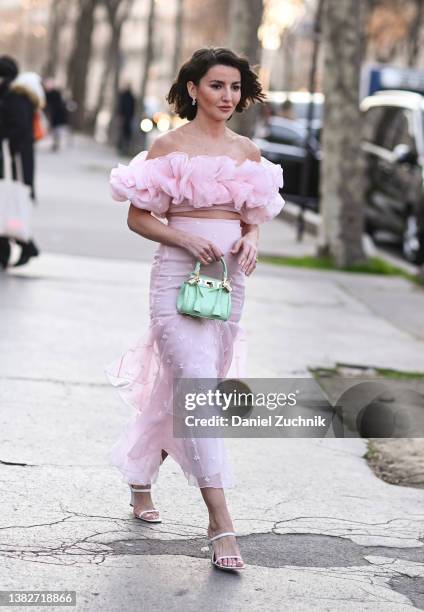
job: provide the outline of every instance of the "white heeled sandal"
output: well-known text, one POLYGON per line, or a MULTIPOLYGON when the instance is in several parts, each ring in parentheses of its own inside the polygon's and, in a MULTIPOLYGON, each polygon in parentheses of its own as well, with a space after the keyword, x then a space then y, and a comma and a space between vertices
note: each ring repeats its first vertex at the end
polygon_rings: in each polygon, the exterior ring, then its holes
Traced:
POLYGON ((239 555, 223 555, 215 558, 215 553, 213 549, 212 542, 220 538, 227 536, 236 536, 236 532, 223 532, 209 539, 208 538, 208 542, 211 546, 212 550, 211 563, 216 567, 222 570, 234 571, 245 569, 245 563, 241 566, 225 566, 218 563, 221 559, 225 559, 234 558, 243 561, 242 557, 239 555))
MULTIPOLYGON (((137 514, 134 513, 134 517, 145 522, 152 523, 161 523, 160 515, 158 518, 154 519, 145 518, 143 515, 153 512, 160 513, 157 509, 152 508, 140 512, 137 514)), ((146 488, 144 487, 142 488, 136 485, 129 485, 131 493, 130 506, 134 507, 135 499, 134 494, 142 492, 151 492, 151 487, 146 488)))

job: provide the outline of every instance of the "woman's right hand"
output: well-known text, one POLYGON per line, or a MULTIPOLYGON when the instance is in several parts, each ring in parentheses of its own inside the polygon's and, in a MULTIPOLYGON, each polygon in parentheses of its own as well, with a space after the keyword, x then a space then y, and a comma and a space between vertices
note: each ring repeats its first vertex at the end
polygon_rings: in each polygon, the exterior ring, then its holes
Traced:
POLYGON ((220 249, 211 241, 196 235, 191 234, 187 234, 184 246, 185 249, 204 265, 207 265, 215 261, 218 261, 223 255, 220 249))

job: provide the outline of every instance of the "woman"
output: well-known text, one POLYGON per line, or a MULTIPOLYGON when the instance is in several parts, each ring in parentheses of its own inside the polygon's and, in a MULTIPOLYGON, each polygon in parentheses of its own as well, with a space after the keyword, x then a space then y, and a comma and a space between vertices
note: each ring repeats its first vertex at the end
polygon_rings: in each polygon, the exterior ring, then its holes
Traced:
MULTIPOLYGON (((0 178, 4 177, 6 173, 6 169, 3 165, 7 162, 3 158, 3 141, 6 137, 6 131, 4 107, 4 101, 9 91, 10 84, 16 77, 18 73, 18 65, 12 57, 5 55, 0 57, 0 178)), ((0 236, 0 265, 2 268, 6 268, 8 264, 11 250, 8 236, 0 236)))
MULTIPOLYGON (((26 72, 20 74, 8 83, 7 89, 2 97, 1 110, 1 139, 8 140, 10 153, 12 158, 12 170, 14 180, 21 179, 24 184, 29 186, 32 200, 35 200, 34 174, 35 170, 34 141, 33 131, 34 115, 35 111, 42 108, 45 103, 45 96, 39 75, 32 72, 26 72)), ((30 258, 39 255, 38 248, 33 240, 27 241, 15 240, 21 247, 21 253, 15 266, 21 266, 28 262, 30 258)), ((1 245, 2 252, 1 259, 3 267, 7 267, 10 251, 7 238, 3 237, 1 245)), ((4 56, 0 60, 0 72, 6 58, 10 62, 11 58, 4 56)), ((18 69, 16 64, 16 75, 18 69)))
POLYGON ((249 139, 238 135, 225 126, 235 111, 240 113, 247 105, 265 99, 256 75, 247 62, 226 48, 199 49, 182 67, 167 97, 179 116, 189 120, 186 124, 158 138, 149 151, 139 154, 128 164, 111 170, 112 196, 119 201, 131 200, 127 223, 131 230, 146 238, 160 243, 155 253, 150 279, 150 326, 142 341, 107 370, 110 381, 119 388, 122 397, 137 409, 137 414, 113 448, 110 457, 132 489, 134 516, 150 522, 160 522, 159 512, 152 505, 149 485, 157 480, 160 465, 169 453, 179 463, 190 484, 199 487, 209 513, 208 537, 213 549, 212 563, 221 569, 237 570, 244 567, 235 536, 223 489, 234 484, 222 438, 177 438, 172 435, 172 386, 174 378, 224 378, 228 376, 244 377, 245 337, 239 324, 244 300, 244 276, 249 276, 255 268, 257 259, 258 225, 276 216, 285 204, 278 192, 282 182, 282 168, 261 158, 259 150, 249 139), (225 258, 232 286, 232 307, 230 319, 225 321, 186 316, 177 313, 176 302, 179 289, 198 261, 208 267, 205 274, 219 278, 222 274, 220 256, 225 258), (168 226, 150 214, 167 219, 168 226))
POLYGON ((55 83, 54 79, 47 79, 44 83, 44 87, 46 94, 46 106, 45 111, 49 121, 52 139, 52 144, 51 149, 54 153, 60 149, 63 132, 68 124, 69 115, 66 102, 59 87, 55 83))

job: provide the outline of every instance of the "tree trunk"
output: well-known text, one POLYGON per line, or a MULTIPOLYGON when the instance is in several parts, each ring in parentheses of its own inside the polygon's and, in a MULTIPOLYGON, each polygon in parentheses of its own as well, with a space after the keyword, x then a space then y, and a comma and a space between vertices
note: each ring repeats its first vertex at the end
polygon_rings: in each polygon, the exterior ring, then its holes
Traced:
POLYGON ((113 38, 112 47, 113 58, 112 63, 112 90, 111 113, 111 118, 108 130, 108 143, 115 146, 118 139, 118 118, 117 113, 120 81, 121 59, 120 39, 122 30, 123 21, 119 30, 115 32, 116 37, 113 38))
POLYGON ((183 28, 184 2, 184 0, 177 0, 177 8, 175 24, 175 43, 173 63, 172 74, 172 80, 176 78, 180 63, 181 55, 183 28))
MULTIPOLYGON (((140 91, 137 102, 136 113, 136 117, 137 121, 142 118, 145 113, 145 100, 150 71, 151 66, 154 58, 154 49, 153 42, 155 19, 155 0, 150 0, 147 28, 146 45, 144 54, 143 71, 140 91)), ((147 138, 146 133, 139 129, 137 129, 133 135, 131 146, 130 148, 133 154, 145 149, 146 147, 147 138)))
POLYGON ((94 130, 98 115, 105 105, 105 100, 112 89, 111 116, 108 132, 108 139, 111 143, 116 141, 116 119, 115 114, 119 92, 119 81, 121 65, 121 36, 123 27, 129 16, 134 0, 102 0, 107 13, 110 29, 110 38, 104 63, 95 107, 91 116, 90 123, 90 128, 94 130))
POLYGON ((47 56, 42 71, 43 78, 51 77, 54 78, 57 71, 58 52, 61 32, 67 17, 69 6, 66 0, 52 0, 50 6, 48 28, 48 37, 47 56))
MULTIPOLYGON (((231 0, 230 11, 230 24, 229 46, 233 51, 246 57, 252 66, 258 65, 260 61, 260 48, 258 38, 258 29, 262 21, 263 9, 263 4, 262 0, 231 0)), ((254 128, 256 122, 257 108, 252 107, 242 113, 235 113, 231 120, 230 127, 235 131, 250 138, 253 134, 254 128)))
POLYGON ((411 24, 410 28, 410 32, 408 44, 408 66, 412 67, 416 66, 417 61, 420 49, 420 37, 422 26, 424 14, 424 4, 423 0, 415 0, 416 8, 416 15, 411 24))
POLYGON ((331 256, 337 267, 345 267, 365 260, 362 245, 363 215, 363 167, 360 143, 361 139, 361 119, 359 109, 359 94, 360 52, 360 11, 363 0, 325 0, 323 14, 324 72, 323 85, 325 100, 325 109, 323 129, 323 160, 321 164, 321 208, 322 218, 320 230, 318 254, 331 256))
MULTIPOLYGON (((115 22, 111 34, 111 38, 109 43, 100 81, 96 104, 94 109, 90 115, 89 124, 88 126, 90 131, 94 131, 98 116, 105 104, 106 97, 111 83, 115 84, 115 74, 117 73, 118 69, 120 46, 120 41, 122 25, 115 22)), ((113 90, 113 98, 115 98, 117 90, 113 90)))
POLYGON ((154 54, 153 41, 155 14, 155 0, 150 0, 150 4, 147 29, 147 39, 144 60, 144 66, 139 98, 139 106, 141 115, 144 113, 145 99, 150 70, 154 54))
POLYGON ((286 91, 290 91, 294 89, 294 58, 296 49, 296 36, 294 32, 290 31, 290 29, 286 29, 283 34, 281 43, 283 54, 283 72, 284 76, 283 83, 283 89, 286 91))
POLYGON ((98 0, 79 0, 79 11, 75 26, 75 36, 73 49, 68 66, 68 87, 77 106, 74 117, 74 127, 81 130, 84 126, 86 89, 87 79, 89 69, 92 46, 92 36, 95 24, 94 17, 95 8, 98 0))
POLYGON ((97 100, 93 113, 94 123, 96 120, 97 116, 102 109, 104 105, 112 77, 114 77, 116 70, 116 65, 119 61, 120 42, 123 23, 124 22, 117 19, 115 13, 110 18, 110 28, 111 26, 110 38, 104 63, 98 91, 97 100))
POLYGON ((105 59, 103 66, 97 97, 96 105, 93 111, 93 123, 95 124, 97 117, 104 105, 111 78, 111 72, 114 68, 114 59, 115 55, 114 50, 116 43, 115 32, 112 32, 105 59))

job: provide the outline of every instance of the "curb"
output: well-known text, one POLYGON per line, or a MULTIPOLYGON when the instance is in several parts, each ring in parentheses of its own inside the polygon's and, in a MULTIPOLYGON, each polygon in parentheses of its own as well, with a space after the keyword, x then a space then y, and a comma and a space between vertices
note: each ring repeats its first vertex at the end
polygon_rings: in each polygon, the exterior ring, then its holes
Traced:
MULTIPOLYGON (((413 275, 420 276, 420 272, 419 267, 397 256, 388 253, 376 245, 370 235, 364 233, 362 237, 364 252, 368 257, 377 256, 389 264, 396 266, 413 275)), ((304 216, 305 231, 311 235, 317 237, 319 232, 319 227, 321 222, 321 218, 319 214, 305 208, 304 216)), ((300 206, 291 202, 286 202, 278 218, 291 224, 296 225, 297 220, 300 210, 300 206)))
MULTIPOLYGON (((277 218, 296 226, 297 219, 301 209, 299 205, 286 201, 284 206, 277 218)), ((320 215, 308 209, 304 209, 304 223, 306 232, 314 236, 318 236, 320 221, 320 215)))

